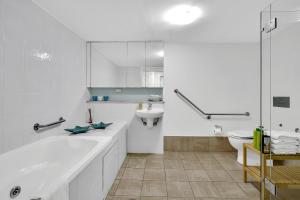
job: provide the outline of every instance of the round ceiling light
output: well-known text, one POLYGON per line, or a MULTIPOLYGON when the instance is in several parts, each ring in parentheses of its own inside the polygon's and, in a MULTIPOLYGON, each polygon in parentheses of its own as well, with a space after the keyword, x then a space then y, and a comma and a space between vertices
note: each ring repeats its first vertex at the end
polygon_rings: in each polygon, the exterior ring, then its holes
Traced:
POLYGON ((203 15, 203 13, 201 9, 199 7, 187 5, 177 5, 167 11, 166 12, 163 17, 165 21, 173 25, 185 25, 190 24, 192 23, 203 15))

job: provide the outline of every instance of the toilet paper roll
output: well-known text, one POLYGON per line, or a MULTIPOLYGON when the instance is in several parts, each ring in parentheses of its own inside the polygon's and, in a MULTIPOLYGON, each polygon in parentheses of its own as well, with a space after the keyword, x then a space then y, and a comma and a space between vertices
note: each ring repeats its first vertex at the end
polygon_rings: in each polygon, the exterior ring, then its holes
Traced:
POLYGON ((218 125, 215 125, 215 126, 213 131, 214 135, 222 135, 222 127, 218 125))

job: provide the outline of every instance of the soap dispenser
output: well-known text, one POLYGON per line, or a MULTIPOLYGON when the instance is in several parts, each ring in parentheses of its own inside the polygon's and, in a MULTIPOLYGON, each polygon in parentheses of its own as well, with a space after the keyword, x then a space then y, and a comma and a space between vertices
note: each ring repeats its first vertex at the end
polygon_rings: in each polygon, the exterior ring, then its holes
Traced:
POLYGON ((136 109, 141 110, 143 109, 143 103, 141 101, 138 105, 138 108, 136 109))

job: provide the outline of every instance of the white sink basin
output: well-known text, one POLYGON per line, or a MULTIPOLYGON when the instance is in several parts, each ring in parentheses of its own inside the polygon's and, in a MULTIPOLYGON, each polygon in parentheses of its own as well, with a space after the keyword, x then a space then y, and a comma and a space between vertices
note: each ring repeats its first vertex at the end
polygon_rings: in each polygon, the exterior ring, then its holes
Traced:
POLYGON ((147 109, 137 110, 136 113, 137 116, 143 118, 159 118, 163 116, 164 110, 159 108, 154 108, 150 110, 147 109))
POLYGON ((161 108, 153 108, 150 110, 146 109, 138 110, 136 111, 136 115, 139 117, 143 120, 146 120, 142 122, 146 122, 148 127, 153 127, 154 123, 155 123, 154 120, 155 119, 157 120, 163 116, 164 112, 165 111, 161 108))

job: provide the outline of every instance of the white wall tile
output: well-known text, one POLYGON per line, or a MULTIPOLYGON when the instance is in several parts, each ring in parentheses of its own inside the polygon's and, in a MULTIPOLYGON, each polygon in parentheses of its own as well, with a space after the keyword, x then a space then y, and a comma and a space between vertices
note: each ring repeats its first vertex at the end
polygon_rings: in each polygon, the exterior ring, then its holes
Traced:
POLYGON ((70 31, 29 0, 20 1, 16 0, 0 0, 0 96, 0 154, 23 145, 51 135, 64 134, 63 128, 68 127, 84 122, 85 116, 85 101, 87 97, 85 85, 85 41, 70 31), (33 129, 33 124, 37 122, 41 123, 48 123, 58 120, 59 117, 66 117, 67 123, 62 125, 37 134, 33 129), (49 55, 49 59, 42 59, 37 56, 46 53, 49 55))

